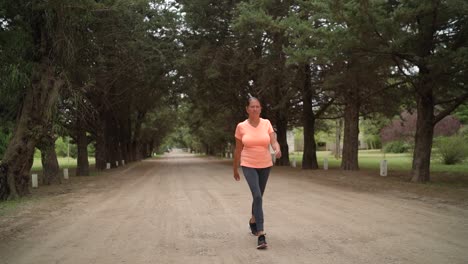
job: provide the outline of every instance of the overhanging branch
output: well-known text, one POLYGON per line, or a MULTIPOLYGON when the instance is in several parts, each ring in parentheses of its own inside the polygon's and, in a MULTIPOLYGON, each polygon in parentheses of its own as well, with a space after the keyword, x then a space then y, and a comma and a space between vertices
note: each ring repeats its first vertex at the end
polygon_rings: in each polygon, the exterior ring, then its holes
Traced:
POLYGON ((453 104, 452 104, 444 110, 438 114, 434 117, 434 125, 452 112, 460 105, 466 101, 467 99, 468 101, 468 93, 466 93, 454 100, 453 104))

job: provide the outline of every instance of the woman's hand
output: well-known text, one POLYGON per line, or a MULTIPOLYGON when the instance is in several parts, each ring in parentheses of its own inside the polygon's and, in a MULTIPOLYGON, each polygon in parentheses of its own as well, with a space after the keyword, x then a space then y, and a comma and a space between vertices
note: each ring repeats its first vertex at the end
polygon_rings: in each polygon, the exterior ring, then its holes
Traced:
POLYGON ((277 133, 273 132, 271 133, 270 134, 270 143, 274 151, 275 155, 276 158, 280 158, 282 155, 279 143, 278 143, 276 138, 276 134, 277 133))
POLYGON ((278 150, 275 150, 275 156, 277 159, 281 158, 282 154, 280 149, 276 149, 278 150))
POLYGON ((238 171, 236 171, 238 170, 234 171, 234 178, 236 181, 240 181, 240 177, 238 171))

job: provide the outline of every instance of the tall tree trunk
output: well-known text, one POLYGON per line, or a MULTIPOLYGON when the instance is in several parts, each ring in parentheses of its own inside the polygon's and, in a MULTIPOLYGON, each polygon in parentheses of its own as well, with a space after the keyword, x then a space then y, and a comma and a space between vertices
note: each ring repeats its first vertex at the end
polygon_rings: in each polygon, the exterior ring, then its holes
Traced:
POLYGON ((149 144, 149 149, 148 158, 151 158, 152 157, 152 153, 153 153, 155 147, 155 143, 154 140, 151 140, 149 144))
POLYGON ((55 143, 56 139, 52 131, 52 127, 50 126, 51 130, 47 131, 40 141, 37 146, 41 152, 41 159, 43 170, 43 176, 42 180, 43 184, 47 185, 56 184, 61 184, 62 182, 60 172, 60 168, 59 166, 55 149, 55 143))
MULTIPOLYGON (((207 143, 208 144, 204 144, 206 145, 206 154, 209 155, 214 155, 214 149, 212 145, 207 143)), ((147 156, 146 156, 148 145, 145 141, 145 157, 144 155, 145 159, 147 156)))
POLYGON ((138 151, 137 144, 136 142, 132 142, 130 148, 129 162, 130 161, 136 161, 137 159, 137 153, 138 151))
POLYGON ((308 119, 314 119, 308 121, 304 123, 304 150, 302 162, 302 169, 318 169, 318 164, 316 152, 317 150, 315 137, 314 132, 315 134, 315 118, 311 117, 308 119))
POLYGON ((6 168, 4 168, 2 163, 0 163, 0 200, 5 200, 8 198, 9 192, 7 180, 6 176, 7 174, 6 168))
POLYGON ((336 120, 335 140, 335 142, 334 155, 336 159, 340 159, 341 157, 341 138, 342 128, 343 122, 341 118, 336 120))
POLYGON ((111 163, 111 168, 116 168, 116 161, 121 160, 120 155, 118 132, 118 127, 115 123, 113 115, 110 111, 103 113, 104 124, 105 122, 104 129, 105 144, 106 162, 111 163))
POLYGON ((359 132, 359 110, 360 106, 358 101, 354 100, 353 102, 348 102, 345 108, 344 119, 344 131, 343 148, 341 168, 344 170, 359 170, 358 160, 358 156, 359 138, 358 140, 359 132))
POLYGON ((117 163, 120 159, 119 148, 118 143, 119 145, 117 138, 116 140, 116 135, 115 135, 111 132, 113 134, 107 134, 108 139, 106 141, 106 149, 108 154, 107 159, 107 163, 108 161, 111 165, 111 168, 113 168, 117 167, 116 162, 117 160, 117 163))
POLYGON ((411 181, 416 182, 428 182, 430 179, 430 159, 433 140, 434 122, 434 106, 432 90, 431 88, 416 94, 417 108, 417 121, 415 139, 415 146, 413 155, 412 172, 412 176, 411 181))
POLYGON ((302 163, 302 169, 318 169, 318 165, 316 153, 315 128, 315 116, 312 107, 312 91, 310 67, 307 63, 303 66, 304 71, 303 96, 303 125, 304 129, 303 133, 304 143, 302 163))
POLYGON ((144 150, 144 143, 140 142, 138 142, 135 146, 136 153, 135 151, 136 156, 135 157, 135 161, 139 161, 143 159, 144 157, 143 152, 144 152, 143 148, 144 150))
POLYGON ((128 147, 129 145, 129 144, 126 139, 126 141, 122 143, 121 142, 120 148, 121 156, 121 160, 125 160, 127 162, 129 159, 129 152, 130 152, 128 147))
POLYGON ((290 165, 289 154, 289 150, 287 142, 287 120, 286 118, 281 111, 277 111, 276 116, 277 116, 276 120, 277 134, 277 140, 280 146, 281 151, 282 155, 281 158, 277 159, 275 164, 281 166, 288 166, 290 165))
POLYGON ((145 112, 140 112, 140 110, 137 114, 135 124, 134 132, 132 136, 131 150, 131 154, 132 160, 133 161, 141 160, 142 158, 140 154, 141 152, 141 133, 143 121, 146 114, 145 112))
POLYGON ((51 115, 51 110, 55 103, 58 96, 59 88, 63 85, 63 81, 56 78, 56 69, 49 63, 48 59, 44 58, 33 72, 32 81, 31 85, 26 92, 15 130, 6 150, 0 165, 0 178, 3 178, 0 183, 5 182, 5 177, 7 185, 0 186, 0 199, 13 199, 28 194, 30 179, 29 173, 32 166, 35 147, 40 137, 44 126, 49 122, 51 115))
POLYGON ((96 170, 102 170, 106 169, 107 156, 106 149, 106 140, 104 134, 103 128, 99 128, 97 132, 96 133, 95 156, 95 166, 96 170))
POLYGON ((131 138, 132 133, 131 128, 131 122, 130 118, 126 118, 125 120, 121 122, 122 132, 122 142, 120 147, 121 147, 122 160, 124 160, 128 162, 130 158, 131 146, 130 148, 131 144, 132 136, 131 138))
POLYGON ((76 133, 77 139, 77 163, 76 176, 89 176, 90 174, 89 168, 88 153, 87 147, 88 145, 88 139, 86 133, 86 131, 83 124, 84 122, 83 118, 84 118, 82 115, 78 114, 77 121, 77 129, 76 133))
MULTIPOLYGON (((152 154, 153 146, 151 141, 144 144, 146 145, 145 150, 146 148, 145 157, 146 158, 151 158, 152 154)), ((211 148, 211 154, 209 155, 215 155, 215 153, 214 148, 211 148)))

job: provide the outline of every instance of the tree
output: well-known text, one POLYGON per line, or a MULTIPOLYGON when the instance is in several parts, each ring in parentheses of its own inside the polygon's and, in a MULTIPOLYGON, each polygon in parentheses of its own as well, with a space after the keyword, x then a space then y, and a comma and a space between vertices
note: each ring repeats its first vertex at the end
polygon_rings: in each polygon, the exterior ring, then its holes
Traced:
POLYGON ((410 84, 416 103, 417 118, 411 180, 415 182, 426 182, 430 180, 430 162, 434 131, 434 126, 441 120, 468 99, 467 84, 468 72, 468 53, 466 47, 468 43, 468 21, 466 15, 468 11, 468 6, 465 1, 455 0, 442 1, 436 0, 429 1, 392 1, 379 3, 379 18, 368 16, 368 23, 374 27, 373 34, 380 39, 380 52, 388 54, 392 57, 395 67, 402 79, 410 84))
POLYGON ((96 143, 96 169, 104 169, 109 162, 113 168, 123 160, 129 162, 139 160, 150 155, 153 149, 148 149, 147 145, 154 141, 149 131, 161 131, 162 124, 151 124, 155 127, 148 127, 147 120, 147 115, 151 112, 165 107, 164 102, 173 96, 174 62, 179 56, 177 37, 178 18, 171 10, 171 5, 162 1, 152 1, 148 6, 148 1, 138 1, 134 3, 109 3, 100 12, 105 14, 95 21, 91 26, 94 34, 93 48, 98 51, 96 55, 90 52, 90 64, 86 69, 93 78, 83 93, 85 101, 91 105, 95 117, 87 132, 91 134, 96 143))
POLYGON ((22 28, 20 22, 17 27, 13 21, 14 16, 12 14, 17 7, 10 6, 10 1, 2 1, 0 4, 0 95, 0 161, 0 200, 8 199, 9 194, 9 190, 6 173, 6 169, 3 163, 5 163, 5 154, 15 126, 15 120, 18 113, 22 95, 24 94, 25 88, 29 83, 32 64, 28 57, 28 52, 32 47, 32 42, 27 31, 22 28))
POLYGON ((364 114, 382 111, 383 105, 381 98, 391 92, 391 88, 398 87, 401 83, 392 81, 392 73, 388 70, 391 62, 388 58, 381 54, 368 52, 368 48, 377 46, 379 39, 374 36, 372 27, 365 18, 369 12, 371 4, 366 1, 343 0, 331 3, 324 1, 311 6, 316 9, 315 21, 321 21, 322 26, 317 28, 315 37, 320 40, 314 54, 330 69, 324 76, 324 86, 334 91, 335 103, 343 113, 344 121, 342 161, 341 168, 345 170, 359 170, 358 162, 359 132, 359 117, 364 114))
POLYGON ((328 108, 333 103, 334 99, 327 96, 326 91, 320 84, 324 80, 321 76, 321 67, 316 65, 313 72, 317 75, 312 78, 311 67, 309 64, 304 64, 304 74, 302 94, 303 110, 304 143, 304 149, 302 161, 302 169, 318 169, 318 165, 316 153, 316 142, 315 138, 316 126, 316 120, 322 116, 328 108))
POLYGON ((239 4, 236 11, 237 15, 233 25, 239 37, 239 49, 246 54, 250 55, 251 60, 246 63, 251 71, 248 82, 253 94, 258 96, 262 102, 262 109, 264 116, 270 119, 273 125, 276 130, 278 142, 280 146, 282 154, 281 158, 276 160, 276 165, 289 165, 289 151, 287 143, 287 131, 291 124, 293 112, 296 111, 295 105, 297 94, 297 85, 294 85, 297 67, 290 65, 286 63, 287 56, 284 47, 289 46, 289 40, 286 33, 286 28, 283 23, 287 16, 293 1, 256 1, 239 4))
POLYGON ((320 46, 323 44, 321 39, 317 36, 317 32, 323 29, 324 25, 320 20, 317 14, 319 10, 312 2, 298 1, 292 5, 288 18, 284 21, 284 26, 289 29, 285 32, 291 41, 288 47, 286 47, 286 52, 289 56, 288 63, 297 65, 297 91, 300 96, 298 105, 302 110, 301 124, 304 129, 303 137, 304 139, 304 148, 302 160, 302 169, 318 169, 318 165, 316 153, 316 142, 315 138, 316 128, 316 123, 333 103, 335 99, 330 96, 332 94, 328 88, 323 85, 324 79, 329 67, 320 56, 316 56, 320 53, 320 46))
POLYGON ((28 78, 21 103, 21 107, 13 134, 0 165, 0 199, 13 198, 27 194, 29 190, 29 171, 32 165, 34 149, 38 141, 45 132, 44 128, 51 119, 51 110, 55 103, 60 89, 64 84, 64 76, 69 62, 73 61, 77 48, 77 41, 80 37, 80 31, 76 28, 85 28, 86 20, 82 17, 89 11, 89 1, 77 1, 73 6, 57 1, 44 2, 40 1, 4 1, 2 7, 5 17, 9 24, 7 30, 19 31, 25 38, 27 49, 23 50, 25 56, 17 59, 27 61, 31 70, 26 74, 28 78))
POLYGON ((61 183, 60 171, 56 153, 55 142, 57 138, 54 128, 54 121, 52 117, 44 127, 44 131, 36 146, 41 152, 41 159, 43 170, 43 176, 42 180, 44 184, 49 185, 53 183, 61 183))
POLYGON ((181 5, 181 12, 185 13, 185 23, 180 40, 184 50, 184 55, 177 65, 177 82, 184 97, 182 105, 189 108, 189 114, 186 118, 188 128, 193 137, 192 141, 200 144, 197 148, 202 147, 204 152, 211 154, 223 153, 229 145, 233 143, 236 122, 245 116, 243 101, 247 98, 249 74, 243 62, 248 59, 236 49, 239 44, 235 39, 232 27, 233 11, 238 1, 203 1, 178 1, 181 5))
POLYGON ((382 144, 380 136, 380 132, 383 127, 388 124, 389 121, 387 117, 381 114, 375 114, 365 118, 361 120, 360 126, 364 136, 364 140, 365 140, 367 145, 372 149, 380 149, 382 146, 382 144))

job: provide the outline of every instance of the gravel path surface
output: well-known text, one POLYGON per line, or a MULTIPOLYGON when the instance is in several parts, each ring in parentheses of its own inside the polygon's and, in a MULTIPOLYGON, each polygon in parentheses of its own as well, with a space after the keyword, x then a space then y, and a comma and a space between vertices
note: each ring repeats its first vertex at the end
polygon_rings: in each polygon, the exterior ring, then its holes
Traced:
POLYGON ((265 228, 269 245, 268 250, 256 250, 256 237, 249 235, 248 226, 251 198, 245 179, 234 181, 229 163, 222 160, 175 153, 159 159, 147 160, 109 171, 82 183, 80 188, 31 203, 19 214, 0 217, 0 263, 9 264, 95 263, 99 264, 132 263, 214 263, 289 263, 371 264, 396 263, 421 264, 468 263, 468 208, 404 198, 386 193, 361 191, 323 183, 310 177, 302 177, 300 170, 274 167, 264 196, 265 228))

